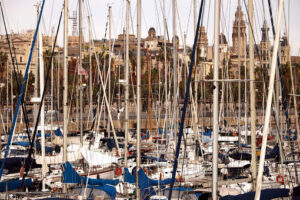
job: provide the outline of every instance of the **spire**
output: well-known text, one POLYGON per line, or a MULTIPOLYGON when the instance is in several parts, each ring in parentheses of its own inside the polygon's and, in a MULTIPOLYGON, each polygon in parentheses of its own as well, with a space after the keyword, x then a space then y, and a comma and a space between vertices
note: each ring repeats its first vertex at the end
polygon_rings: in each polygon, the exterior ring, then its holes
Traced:
POLYGON ((269 28, 267 24, 267 22, 268 21, 264 20, 263 27, 261 28, 262 34, 262 41, 266 42, 267 40, 268 42, 268 37, 269 39, 268 34, 269 28))
POLYGON ((237 9, 235 13, 235 19, 238 20, 239 18, 239 11, 240 13, 240 17, 242 22, 243 20, 243 14, 240 4, 239 6, 238 4, 237 9))

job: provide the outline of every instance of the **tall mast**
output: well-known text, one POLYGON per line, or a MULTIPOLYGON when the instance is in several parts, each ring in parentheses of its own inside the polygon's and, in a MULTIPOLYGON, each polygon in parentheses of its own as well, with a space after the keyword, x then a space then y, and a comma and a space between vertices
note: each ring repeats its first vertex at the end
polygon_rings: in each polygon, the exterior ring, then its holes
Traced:
POLYGON ((173 81, 174 79, 173 86, 173 103, 174 121, 174 127, 175 139, 175 143, 177 140, 177 118, 178 120, 177 111, 177 75, 178 77, 177 70, 177 49, 176 41, 177 43, 176 32, 176 0, 172 0, 172 5, 173 31, 173 81))
MULTIPOLYGON (((44 119, 44 101, 40 103, 42 104, 41 108, 41 114, 40 118, 41 124, 41 138, 42 142, 41 146, 42 158, 42 189, 44 192, 45 188, 45 174, 46 170, 45 161, 45 136, 44 119)), ((39 39, 39 56, 40 74, 40 100, 41 100, 44 88, 44 69, 43 50, 42 31, 40 28, 38 33, 39 39)))
POLYGON ((138 170, 139 172, 141 162, 140 142, 141 131, 140 128, 141 123, 140 120, 141 100, 141 45, 140 47, 141 41, 141 0, 137 0, 137 128, 136 132, 137 138, 137 146, 136 175, 136 192, 137 200, 139 200, 141 199, 140 195, 140 191, 138 183, 139 183, 138 174, 138 170))
POLYGON ((152 104, 151 99, 151 70, 150 61, 149 57, 150 57, 149 53, 149 49, 147 47, 147 60, 148 76, 148 113, 149 123, 149 127, 148 125, 150 135, 151 135, 152 127, 152 121, 151 104, 152 104))
POLYGON ((164 64, 165 82, 165 111, 165 125, 164 123, 165 128, 165 132, 167 132, 168 124, 168 92, 167 79, 168 81, 168 73, 167 58, 166 41, 166 17, 165 13, 166 11, 165 4, 165 0, 163 0, 163 11, 164 29, 164 64))
MULTIPOLYGON (((195 116, 195 121, 194 125, 198 126, 198 76, 197 57, 197 49, 196 47, 195 58, 195 111, 196 115, 195 116)), ((197 24, 197 0, 194 0, 194 38, 196 34, 197 24)), ((196 127, 194 127, 194 132, 195 132, 199 129, 196 127)), ((198 156, 195 157, 198 158, 198 156)), ((196 134, 198 134, 197 132, 196 134)))
MULTIPOLYGON (((256 122, 255 124, 256 118, 255 97, 255 85, 254 78, 255 80, 254 67, 254 40, 253 31, 249 31, 249 57, 250 61, 249 63, 250 83, 250 104, 251 124, 251 168, 253 183, 253 190, 255 190, 256 177, 257 173, 256 154, 256 122)), ((253 22, 253 0, 249 0, 249 30, 252 30, 253 22)))
POLYGON ((218 94, 219 88, 218 84, 219 70, 219 23, 220 25, 219 19, 220 21, 219 16, 220 0, 215 0, 214 21, 214 73, 213 77, 214 79, 213 85, 214 83, 213 98, 213 177, 212 194, 213 200, 217 200, 218 182, 217 184, 218 172, 218 94))
MULTIPOLYGON (((10 87, 11 91, 11 121, 13 121, 13 114, 14 116, 13 109, 14 111, 13 106, 13 100, 14 96, 13 91, 13 64, 11 60, 10 71, 10 77, 11 89, 10 87)), ((13 131, 15 131, 14 129, 13 131)))
POLYGON ((58 121, 60 118, 60 73, 61 57, 61 53, 58 53, 57 66, 57 92, 56 90, 57 94, 57 109, 58 113, 57 111, 58 121))
MULTIPOLYGON (((64 163, 67 162, 67 144, 68 124, 68 45, 68 0, 64 0, 64 43, 63 41, 64 47, 64 56, 63 60, 64 60, 63 80, 63 86, 64 84, 63 91, 63 118, 64 122, 63 127, 63 159, 64 163)), ((67 185, 64 185, 63 191, 66 192, 67 192, 67 185)))
MULTIPOLYGON (((80 104, 80 145, 82 148, 83 144, 83 83, 82 74, 80 74, 79 90, 80 104)), ((82 0, 79 0, 79 64, 83 69, 82 62, 82 0)))
POLYGON ((238 139, 239 147, 241 147, 241 135, 240 131, 241 131, 240 127, 241 109, 241 68, 240 70, 241 66, 241 41, 240 43, 241 35, 241 5, 240 0, 238 0, 238 80, 239 78, 238 83, 238 139))
MULTIPOLYGON (((92 83, 93 85, 92 81, 93 79, 92 72, 92 52, 91 48, 92 42, 92 35, 91 28, 92 27, 88 26, 89 30, 89 87, 90 103, 89 107, 92 108, 93 102, 93 88, 92 83)), ((89 22, 91 17, 91 16, 89 14, 88 19, 89 22)))
POLYGON ((268 131, 269 133, 269 126, 271 114, 271 112, 272 96, 274 88, 274 82, 276 70, 276 68, 277 60, 276 62, 279 45, 279 41, 281 26, 281 21, 283 6, 283 0, 279 1, 278 15, 277 20, 278 18, 276 29, 276 33, 274 42, 274 46, 272 54, 271 72, 270 74, 268 95, 267 99, 266 114, 264 123, 263 136, 262 143, 261 152, 258 171, 256 187, 255 200, 259 200, 260 198, 262 184, 262 180, 264 165, 266 150, 268 131))
MULTIPOLYGON (((39 63, 38 65, 39 59, 38 55, 39 56, 38 52, 39 46, 39 37, 37 37, 36 49, 36 53, 35 70, 34 91, 34 97, 38 98, 38 69, 39 63)), ((36 119, 38 110, 37 108, 37 104, 35 104, 33 105, 34 109, 34 119, 36 119)), ((39 5, 36 5, 37 11, 37 20, 38 22, 39 12, 39 5)))
POLYGON ((245 142, 247 145, 248 139, 247 137, 248 133, 248 117, 247 113, 248 111, 247 92, 247 53, 246 49, 247 41, 245 38, 244 50, 245 49, 244 57, 245 61, 244 70, 245 77, 244 78, 245 82, 243 83, 245 84, 244 87, 244 115, 245 125, 244 123, 245 127, 245 142))
MULTIPOLYGON (((8 112, 9 96, 9 90, 8 86, 9 82, 9 61, 7 58, 7 71, 6 69, 7 73, 7 79, 6 77, 7 82, 6 85, 7 83, 6 90, 6 116, 7 114, 6 119, 6 125, 8 131, 8 126, 9 122, 8 121, 9 117, 8 112)), ((36 80, 36 77, 35 78, 36 80)), ((2 148, 2 145, 1 146, 2 148)))
MULTIPOLYGON (((129 167, 128 166, 127 153, 128 138, 129 130, 129 112, 128 108, 129 104, 129 27, 130 6, 130 0, 127 0, 126 9, 126 42, 125 63, 125 105, 125 152, 125 168, 129 167)), ((127 186, 125 183, 125 194, 127 194, 127 186)))
MULTIPOLYGON (((51 99, 50 103, 51 111, 50 115, 51 125, 51 134, 52 132, 53 122, 53 118, 52 114, 53 110, 53 102, 54 96, 53 97, 54 93, 53 92, 54 88, 53 90, 54 84, 53 86, 54 82, 54 79, 53 81, 54 74, 53 61, 51 63, 51 99)), ((54 31, 54 27, 52 27, 52 43, 54 46, 53 42, 54 40, 53 41, 54 37, 53 39, 54 31)), ((53 58, 51 59, 53 60, 53 58)))
MULTIPOLYGON (((109 46, 109 65, 108 69, 110 70, 107 71, 108 75, 108 100, 110 106, 111 104, 111 91, 110 93, 111 87, 111 58, 112 54, 111 50, 112 52, 111 43, 111 6, 109 6, 109 40, 108 38, 109 46)), ((107 130, 108 128, 108 132, 110 135, 110 125, 108 122, 107 130)))

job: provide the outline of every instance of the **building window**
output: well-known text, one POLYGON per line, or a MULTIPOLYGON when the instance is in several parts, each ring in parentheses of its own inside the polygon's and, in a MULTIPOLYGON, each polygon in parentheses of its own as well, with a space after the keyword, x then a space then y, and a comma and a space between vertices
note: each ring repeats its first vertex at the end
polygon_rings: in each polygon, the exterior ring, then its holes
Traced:
POLYGON ((20 56, 20 63, 22 63, 22 56, 20 56))

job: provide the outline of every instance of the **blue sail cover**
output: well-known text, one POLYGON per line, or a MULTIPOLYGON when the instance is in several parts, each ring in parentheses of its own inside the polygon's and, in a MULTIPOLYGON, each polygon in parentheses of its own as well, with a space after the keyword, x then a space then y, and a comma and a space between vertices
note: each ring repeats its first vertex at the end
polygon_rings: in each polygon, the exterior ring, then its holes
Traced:
POLYGON ((84 184, 87 183, 89 184, 87 185, 104 185, 109 184, 107 185, 112 185, 116 186, 119 182, 119 179, 109 180, 111 179, 94 179, 83 177, 81 177, 82 180, 84 184))
MULTIPOLYGON (((51 133, 44 133, 46 139, 47 138, 51 138, 51 133)), ((41 132, 38 132, 37 137, 41 137, 41 132)))
POLYGON ((144 170, 140 168, 138 172, 139 180, 139 188, 143 189, 148 188, 152 186, 165 185, 167 185, 171 183, 171 179, 159 180, 154 180, 148 177, 147 176, 144 171, 144 170))
POLYGON ((130 183, 133 184, 137 181, 136 180, 135 176, 130 173, 128 169, 129 168, 124 168, 124 182, 130 183))
POLYGON ((85 184, 88 183, 88 185, 107 185, 105 184, 112 185, 116 186, 119 182, 119 179, 112 180, 108 179, 90 179, 90 177, 87 181, 87 179, 88 178, 79 176, 79 174, 74 170, 69 162, 66 162, 63 166, 64 170, 63 175, 63 183, 77 183, 77 184, 81 183, 85 184))
MULTIPOLYGON (((285 197, 289 197, 289 189, 283 189, 277 188, 279 189, 269 189, 261 190, 261 193, 260 200, 270 200, 276 198, 285 197)), ((255 192, 249 192, 247 193, 234 196, 229 195, 224 197, 219 198, 222 200, 254 200, 255 194, 255 192)))
POLYGON ((62 131, 61 132, 60 128, 57 128, 55 131, 55 135, 58 136, 63 136, 62 131))
MULTIPOLYGON (((45 153, 49 154, 47 153, 52 154, 53 150, 54 150, 53 147, 49 147, 45 146, 45 153)), ((37 139, 36 142, 36 149, 39 151, 41 151, 41 145, 39 141, 37 139)))
POLYGON ((64 170, 63 173, 63 183, 81 183, 81 178, 78 173, 74 170, 69 162, 67 162, 62 165, 64 170))
POLYGON ((13 145, 17 145, 25 147, 29 147, 30 145, 31 144, 27 141, 16 141, 11 144, 13 145))
MULTIPOLYGON (((22 180, 10 180, 8 181, 4 181, 0 182, 0 192, 3 192, 15 190, 21 188, 22 184, 22 180)), ((31 178, 27 178, 29 179, 25 179, 24 183, 24 187, 28 187, 31 186, 32 182, 31 178)))

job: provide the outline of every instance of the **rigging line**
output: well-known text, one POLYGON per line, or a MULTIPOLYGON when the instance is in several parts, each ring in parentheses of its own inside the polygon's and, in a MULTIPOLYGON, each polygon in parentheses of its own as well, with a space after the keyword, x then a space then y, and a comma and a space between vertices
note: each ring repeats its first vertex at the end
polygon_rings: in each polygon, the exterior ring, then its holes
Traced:
POLYGON ((131 4, 129 5, 130 9, 130 15, 129 13, 130 17, 131 25, 132 31, 133 36, 134 34, 134 26, 133 19, 132 15, 131 4))
MULTIPOLYGON (((169 33, 168 29, 167 20, 166 13, 164 11, 161 1, 160 2, 160 6, 162 14, 164 20, 164 24, 166 29, 167 39, 165 40, 170 41, 169 37, 169 33)), ((162 0, 164 1, 166 0, 162 0)))
MULTIPOLYGON (((86 14, 90 16, 87 17, 88 27, 91 35, 90 36, 90 40, 94 39, 93 38, 92 33, 92 26, 91 28, 92 22, 91 24, 92 13, 90 7, 89 1, 87 0, 85 6, 86 12, 89 14, 86 14)), ((88 116, 90 117, 90 112, 92 112, 92 121, 93 119, 92 124, 93 122, 96 118, 96 113, 98 96, 97 95, 99 95, 97 92, 96 96, 96 106, 94 110, 93 107, 89 108, 89 112, 88 116)), ((97 75, 94 76, 93 85, 95 85, 97 80, 97 75)), ((94 125, 91 125, 91 130, 93 130, 94 125)), ((100 85, 97 90, 95 91, 99 91, 100 89, 100 85)), ((101 60, 103 55, 102 53, 101 60)), ((92 94, 94 93, 92 90, 92 94)), ((90 78, 92 78, 91 76, 90 78)), ((88 125, 88 122, 87 123, 88 125)))
POLYGON ((257 3, 256 0, 254 2, 256 7, 259 7, 260 10, 259 13, 263 13, 264 15, 263 16, 259 15, 258 17, 260 18, 260 21, 262 17, 262 23, 264 21, 265 17, 264 18, 265 13, 263 12, 265 11, 263 7, 263 5, 264 1, 263 0, 261 5, 258 1, 257 3))
POLYGON ((145 13, 143 8, 142 7, 142 12, 141 10, 144 20, 143 22, 145 22, 141 24, 141 27, 144 23, 145 25, 146 28, 149 27, 147 23, 147 19, 146 21, 147 17, 146 19, 144 12, 145 13))
POLYGON ((225 9, 223 7, 223 3, 221 4, 222 6, 221 11, 223 18, 222 23, 222 27, 223 31, 221 32, 226 33, 226 29, 227 31, 227 33, 229 28, 228 28, 225 18, 226 20, 226 12, 224 15, 224 11, 225 9))
POLYGON ((160 24, 161 24, 159 18, 159 14, 157 4, 157 0, 155 0, 155 9, 156 13, 155 11, 157 21, 157 25, 155 26, 158 26, 160 35, 162 35, 161 27, 160 24))
POLYGON ((193 0, 191 0, 190 5, 190 7, 189 12, 187 25, 186 29, 185 33, 186 31, 186 35, 188 33, 190 20, 191 16, 192 8, 193 4, 193 0))
POLYGON ((40 25, 41 18, 45 2, 45 0, 43 0, 42 6, 35 32, 33 41, 32 42, 31 50, 29 56, 25 72, 18 100, 17 105, 13 119, 13 120, 10 131, 6 148, 3 162, 2 163, 0 171, 0 179, 1 179, 5 163, 8 153, 10 144, 12 139, 12 134, 13 134, 16 122, 20 104, 23 97, 23 95, 25 84, 28 74, 30 64, 36 39, 39 25, 40 25))
MULTIPOLYGON (((262 23, 260 22, 260 18, 258 14, 256 15, 254 14, 253 18, 254 16, 254 20, 253 24, 254 22, 253 26, 259 26, 259 24, 264 24, 263 23, 262 21, 262 23)), ((258 10, 257 5, 255 0, 254 3, 254 12, 258 10)), ((255 29, 256 33, 256 38, 259 38, 259 33, 258 35, 259 28, 257 28, 255 29)))
MULTIPOLYGON (((45 21, 43 15, 42 18, 42 24, 44 32, 43 30, 44 34, 45 33, 49 33, 50 31, 46 29, 45 21)), ((48 35, 49 35, 50 34, 48 34, 48 35)))
MULTIPOLYGON (((230 14, 231 12, 231 7, 229 2, 228 4, 228 17, 230 22, 231 20, 230 14)), ((227 32, 227 38, 231 38, 229 36, 231 35, 229 33, 230 31, 228 27, 227 32)), ((228 40, 227 42, 230 47, 230 41, 228 40)), ((228 76, 228 78, 229 78, 229 77, 228 76)), ((229 85, 230 85, 230 84, 229 83, 229 85)))
MULTIPOLYGON (((266 85, 267 79, 268 81, 267 77, 266 70, 264 70, 261 63, 262 63, 262 60, 260 52, 257 45, 254 45, 255 50, 257 55, 258 55, 260 66, 259 64, 263 77, 263 81, 265 88, 267 88, 266 85)), ((245 2, 245 0, 243 0, 245 6, 246 12, 248 19, 252 35, 254 36, 253 24, 250 23, 249 16, 249 12, 245 2)), ((254 44, 257 44, 255 37, 253 37, 254 41, 254 44)), ((265 90, 264 93, 265 95, 265 90)))
MULTIPOLYGON (((74 97, 77 94, 74 94, 74 91, 76 87, 75 83, 76 79, 77 70, 78 68, 76 64, 75 68, 73 80, 72 86, 72 90, 70 91, 68 91, 68 95, 70 99, 69 103, 70 107, 69 105, 67 113, 68 118, 66 119, 68 123, 70 118, 71 118, 71 120, 73 119, 69 116, 71 116, 71 111, 73 114, 72 109, 72 104, 74 97)), ((77 98, 76 96, 75 99, 77 98)))
POLYGON ((52 2, 52 6, 51 10, 50 19, 48 30, 48 32, 49 30, 48 35, 50 35, 50 33, 52 22, 53 11, 54 7, 54 2, 56 1, 53 0, 52 2))
MULTIPOLYGON (((180 17, 178 8, 177 4, 178 5, 176 1, 176 10, 180 32, 181 37, 183 45, 183 53, 184 59, 183 57, 184 66, 186 70, 187 73, 188 71, 188 63, 186 57, 186 43, 185 38, 183 34, 182 29, 180 17)), ((190 89, 190 96, 192 104, 192 110, 193 108, 194 112, 192 112, 193 116, 197 117, 196 109, 195 102, 194 98, 192 94, 192 89, 190 89)), ((193 74, 195 80, 196 73, 193 74)), ((182 65, 180 69, 182 72, 182 67, 183 69, 182 65)), ((179 95, 179 91, 177 91, 177 95, 179 95)), ((201 31, 200 34, 199 38, 201 38, 201 31)), ((203 21, 201 19, 201 26, 203 21)), ((179 58, 177 59, 179 60, 179 58)), ((179 63, 179 61, 177 62, 179 63)), ((182 74, 181 72, 180 74, 182 74)), ((197 40, 198 42, 198 39, 197 40)))
MULTIPOLYGON (((88 9, 88 0, 84 2, 83 1, 83 5, 85 9, 84 11, 83 9, 83 16, 84 14, 87 21, 88 21, 91 16, 91 14, 88 9)), ((88 127, 89 122, 90 118, 90 113, 92 112, 93 108, 94 107, 89 107, 88 112, 88 118, 86 123, 86 127, 88 127)), ((89 22, 87 26, 88 26, 87 30, 88 29, 89 40, 91 40, 90 35, 91 31, 91 27, 89 26, 89 22)), ((85 64, 89 63, 88 66, 90 66, 90 63, 88 62, 84 62, 85 64)), ((93 77, 89 77, 90 80, 93 77)), ((94 75, 94 79, 95 81, 95 77, 94 75)), ((91 98, 90 101, 92 101, 91 98)))
MULTIPOLYGON (((29 163, 31 162, 32 158, 32 156, 35 138, 37 132, 37 128, 39 123, 39 119, 41 114, 42 103, 44 100, 44 99, 48 84, 47 84, 49 80, 50 70, 52 65, 53 57, 55 52, 55 48, 59 31, 60 26, 61 22, 62 16, 63 11, 61 10, 59 21, 57 28, 56 34, 53 47, 52 48, 51 57, 49 62, 49 66, 47 70, 45 83, 42 95, 41 96, 41 101, 38 112, 37 116, 34 130, 33 135, 31 139, 30 146, 27 159, 25 163, 25 173, 23 174, 22 181, 22 185, 21 189, 24 185, 24 182, 29 170, 29 163)), ((42 13, 45 0, 44 1, 41 10, 41 12, 40 17, 42 13)), ((38 24, 39 26, 39 23, 38 24)), ((37 34, 37 31, 36 32, 37 34)), ((36 37, 36 34, 35 35, 36 37)))
MULTIPOLYGON (((19 77, 19 75, 18 64, 16 55, 14 46, 12 40, 9 39, 9 37, 8 33, 5 19, 4 14, 3 7, 2 9, 2 4, 0 1, 0 5, 3 22, 4 28, 5 28, 6 38, 8 45, 10 53, 11 61, 11 62, 13 66, 14 71, 14 75, 17 85, 17 90, 20 90, 20 80, 18 80, 22 77, 19 77), (13 57, 12 49, 13 46, 14 52, 15 57, 13 57), (14 59, 16 62, 16 67, 15 64, 14 59), (12 47, 11 46, 12 44, 12 47)), ((26 126, 26 131, 29 141, 30 141, 29 121, 28 118, 27 113, 26 106, 24 102, 24 97, 22 97, 21 101, 21 105, 23 113, 24 119, 26 126)))
POLYGON ((192 73, 195 59, 195 54, 196 50, 197 42, 199 31, 202 14, 203 10, 203 6, 204 0, 202 0, 201 3, 198 19, 196 33, 194 40, 193 49, 191 58, 191 62, 189 72, 188 80, 185 94, 184 105, 182 111, 181 121, 180 126, 178 137, 177 148, 176 146, 176 151, 173 168, 172 174, 172 178, 170 186, 169 197, 168 199, 171 200, 172 192, 174 184, 176 172, 177 171, 178 159, 180 151, 181 137, 182 139, 183 132, 184 122, 186 111, 188 101, 189 97, 189 89, 191 82, 192 73))
POLYGON ((209 19, 210 14, 211 0, 209 2, 209 6, 207 14, 207 25, 206 26, 208 31, 209 24, 209 21, 210 17, 209 19))
POLYGON ((260 1, 262 2, 262 6, 263 12, 264 20, 266 20, 266 16, 265 5, 264 1, 260 1))
MULTIPOLYGON (((102 75, 101 77, 101 72, 99 62, 99 58, 97 53, 96 52, 95 48, 93 48, 94 54, 96 59, 97 69, 99 76, 99 78, 101 83, 102 89, 104 92, 103 91, 103 96, 105 100, 105 104, 109 109, 109 105, 110 105, 108 101, 106 96, 105 89, 106 85, 104 85, 102 75)), ((109 112, 108 111, 108 115, 111 126, 113 132, 113 136, 118 150, 119 152, 119 146, 116 136, 114 126, 112 119, 111 113, 109 112)), ((94 46, 94 42, 92 39, 92 46, 94 46)))

